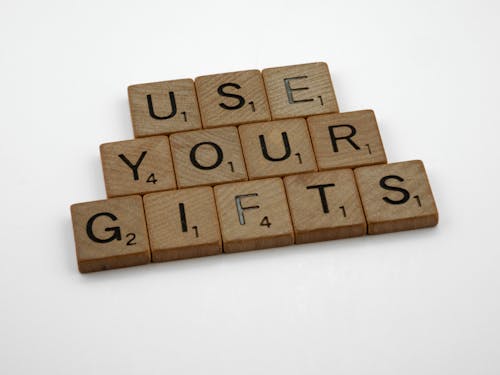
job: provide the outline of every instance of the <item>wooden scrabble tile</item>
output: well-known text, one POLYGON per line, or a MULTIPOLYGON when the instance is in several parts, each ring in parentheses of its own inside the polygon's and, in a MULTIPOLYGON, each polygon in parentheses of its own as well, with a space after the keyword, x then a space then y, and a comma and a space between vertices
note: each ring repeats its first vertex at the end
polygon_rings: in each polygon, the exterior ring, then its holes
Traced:
POLYGON ((283 185, 281 178, 266 179, 215 186, 214 190, 222 235, 224 252, 234 252, 290 245, 294 242, 293 230, 283 185))
POLYGON ((428 227, 438 225, 438 213, 423 163, 419 160, 358 168, 354 171, 367 221, 369 234, 376 234, 428 227))
POLYGON ((122 196, 126 195, 139 194, 156 191, 172 189, 176 188, 175 178, 169 144, 167 136, 156 136, 145 138, 101 144, 100 149, 106 190, 108 197, 122 196))
POLYGON ((295 232, 295 243, 302 243, 313 242, 366 235, 366 222, 353 173, 351 169, 341 169, 341 170, 318 172, 284 177, 284 181, 291 215, 295 232))
POLYGON ((201 128, 201 121, 193 79, 180 79, 176 80, 133 85, 128 87, 129 103, 135 137, 140 137, 164 134, 168 134, 181 131, 193 130, 201 128))
POLYGON ((71 211, 79 271, 83 273, 150 263, 150 251, 142 200, 140 196, 130 196, 76 204, 71 206, 71 211))
POLYGON ((222 243, 212 187, 197 187, 193 188, 148 194, 144 196, 144 204, 153 262, 165 261, 190 258, 217 254, 222 252, 222 243))
POLYGON ((261 74, 259 70, 242 71, 197 77, 195 81, 202 119, 203 127, 209 128, 226 125, 233 125, 253 122, 266 121, 271 119, 267 98, 261 74))
POLYGON ((320 62, 313 63, 264 69, 262 72, 268 97, 271 113, 273 119, 279 119, 297 117, 305 117, 311 115, 335 112, 338 112, 338 107, 330 75, 327 64, 320 62))
POLYGON ((300 118, 259 123, 239 126, 239 131, 243 152, 245 158, 248 174, 250 179, 279 176, 303 172, 313 171, 317 170, 315 159, 307 127, 306 121, 300 118))
POLYGON ((239 181, 247 180, 247 174, 241 149, 238 132, 236 127, 223 127, 225 128, 203 130, 173 134, 170 138, 171 145, 178 186, 181 188, 205 185, 213 185, 226 182, 239 181))
POLYGON ((387 163, 387 160, 374 113, 371 109, 358 111, 308 117, 307 120, 312 141, 319 169, 323 170, 339 168, 351 168, 368 165, 387 163))

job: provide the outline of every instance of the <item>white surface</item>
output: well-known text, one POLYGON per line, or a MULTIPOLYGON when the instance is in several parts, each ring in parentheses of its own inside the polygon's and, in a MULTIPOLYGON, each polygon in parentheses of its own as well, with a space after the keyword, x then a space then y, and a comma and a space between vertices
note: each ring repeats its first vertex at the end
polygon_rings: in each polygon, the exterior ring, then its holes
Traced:
POLYGON ((499 130, 500 42, 499 3, 494 1, 368 1, 242 2, 140 1, 136 3, 93 1, 0 1, 1 202, 0 315, 0 373, 5 374, 393 374, 500 374, 500 248, 498 241, 500 134, 499 130), (390 162, 421 158, 426 165, 440 213, 440 225, 431 229, 175 262, 83 275, 77 272, 69 208, 72 203, 105 198, 98 144, 133 137, 125 87, 130 84, 322 60, 329 63, 341 111, 374 108, 390 162))

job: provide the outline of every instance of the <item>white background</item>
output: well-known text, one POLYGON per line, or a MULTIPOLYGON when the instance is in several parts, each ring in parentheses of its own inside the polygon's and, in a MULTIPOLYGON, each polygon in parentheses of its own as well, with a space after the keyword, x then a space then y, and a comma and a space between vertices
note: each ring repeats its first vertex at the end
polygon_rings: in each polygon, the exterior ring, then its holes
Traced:
POLYGON ((186 1, 90 2, 0 0, 0 141, 1 179, 0 300, 0 373, 5 374, 393 374, 500 374, 500 248, 498 241, 500 134, 499 130, 500 42, 499 2, 493 1, 253 1, 201 2, 186 1), (105 198, 98 148, 101 143, 133 138, 125 88, 130 84, 323 60, 329 64, 341 110, 375 109, 389 161, 424 160, 441 215, 437 228, 151 265, 85 275, 77 272, 69 207, 73 203, 105 198))

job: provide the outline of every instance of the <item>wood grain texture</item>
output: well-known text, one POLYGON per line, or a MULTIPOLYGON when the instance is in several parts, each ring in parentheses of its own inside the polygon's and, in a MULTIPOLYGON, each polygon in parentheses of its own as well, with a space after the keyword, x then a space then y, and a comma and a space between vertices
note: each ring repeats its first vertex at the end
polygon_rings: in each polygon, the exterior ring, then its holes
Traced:
POLYGON ((250 179, 254 179, 279 176, 304 172, 317 171, 316 163, 305 119, 288 119, 283 120, 259 123, 239 126, 239 132, 248 174, 250 179))
POLYGON ((310 133, 319 169, 324 170, 339 168, 353 168, 368 165, 387 163, 385 152, 373 110, 362 110, 360 111, 314 116, 307 118, 310 133))
POLYGON ((195 81, 202 119, 203 127, 209 128, 227 125, 233 125, 270 120, 271 118, 265 90, 262 77, 260 71, 256 70, 249 70, 236 72, 226 73, 197 77, 195 81))
POLYGON ((284 178, 284 182, 294 229, 296 243, 305 243, 359 236, 366 234, 366 222, 353 173, 351 169, 342 169, 340 170, 319 172, 288 176, 284 178))
POLYGON ((224 252, 234 252, 290 245, 294 242, 293 230, 282 180, 278 178, 267 179, 221 185, 215 186, 214 190, 222 235, 224 252))
POLYGON ((144 196, 144 204, 153 262, 167 261, 212 255, 222 253, 222 244, 213 191, 212 187, 198 187, 186 189, 148 194, 144 196))
POLYGON ((193 79, 180 79, 176 80, 149 83, 133 85, 128 87, 129 104, 133 127, 135 137, 141 137, 164 134, 165 135, 175 132, 193 130, 201 128, 201 120, 193 79))
POLYGON ((247 175, 238 133, 236 127, 223 127, 225 128, 211 129, 173 134, 170 138, 175 169, 177 174, 177 181, 179 188, 207 185, 213 185, 227 182, 247 180, 247 175))
POLYGON ((375 234, 400 231, 435 226, 438 222, 438 212, 423 163, 419 160, 357 168, 354 172, 358 186, 367 221, 369 234, 375 234))
POLYGON ((264 69, 262 72, 271 112, 272 118, 277 119, 300 117, 319 114, 337 112, 339 111, 331 78, 327 64, 322 62, 288 66, 264 69))
POLYGON ((156 191, 175 189, 176 185, 169 142, 167 136, 155 136, 146 138, 102 144, 100 147, 101 159, 106 190, 108 197, 112 197, 146 193, 156 191))
POLYGON ((85 273, 150 263, 150 254, 148 237, 141 196, 130 196, 76 204, 71 206, 71 211, 79 272, 85 273))

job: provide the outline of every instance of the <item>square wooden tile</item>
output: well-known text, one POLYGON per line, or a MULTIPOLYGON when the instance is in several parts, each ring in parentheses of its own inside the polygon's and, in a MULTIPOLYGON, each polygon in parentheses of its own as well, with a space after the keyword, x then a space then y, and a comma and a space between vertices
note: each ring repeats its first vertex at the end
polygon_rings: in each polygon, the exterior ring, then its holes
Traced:
POLYGON ((224 252, 234 252, 290 245, 294 242, 293 230, 282 180, 277 178, 259 180, 221 185, 215 186, 214 190, 222 235, 224 252))
POLYGON ((419 160, 358 168, 354 171, 367 221, 369 234, 376 234, 428 227, 438 225, 438 213, 423 163, 419 160))
POLYGON ((225 128, 203 130, 174 134, 170 136, 172 151, 178 186, 181 188, 206 185, 213 185, 227 182, 247 180, 247 174, 240 144, 238 132, 236 127, 223 127, 225 128))
POLYGON ((204 128, 209 128, 226 125, 234 125, 253 122, 266 121, 271 119, 267 98, 261 73, 257 70, 248 70, 197 77, 195 81, 196 89, 200 106, 201 115, 204 128))
POLYGON ((167 190, 176 188, 176 184, 169 143, 167 136, 157 136, 145 138, 101 144, 100 148, 103 171, 106 190, 108 197, 122 196, 126 195, 139 194, 156 191, 167 190))
POLYGON ((264 69, 262 72, 272 116, 273 119, 280 119, 296 117, 305 117, 311 115, 327 113, 338 112, 338 107, 334 90, 327 64, 321 62, 288 66, 264 69))
POLYGON ((358 111, 308 117, 307 120, 319 170, 325 170, 339 168, 351 168, 368 165, 387 163, 387 160, 374 113, 371 109, 358 111))
POLYGON ((129 103, 134 133, 135 137, 142 137, 155 135, 168 134, 181 131, 195 130, 201 128, 201 121, 193 79, 180 79, 176 80, 133 85, 128 87, 129 103))
POLYGON ((222 252, 222 243, 212 187, 197 187, 193 188, 148 194, 144 196, 144 204, 153 262, 165 261, 190 258, 217 254, 222 252))
POLYGON ((284 182, 294 229, 296 243, 305 243, 366 235, 366 223, 353 172, 350 168, 340 170, 319 172, 288 176, 284 178, 284 182))
POLYGON ((130 196, 76 204, 71 206, 71 211, 79 271, 83 273, 150 263, 150 251, 142 200, 140 196, 130 196))
POLYGON ((238 126, 243 152, 245 159, 249 178, 254 179, 266 177, 282 176, 297 173, 317 170, 315 159, 307 127, 306 120, 298 118, 238 126))

